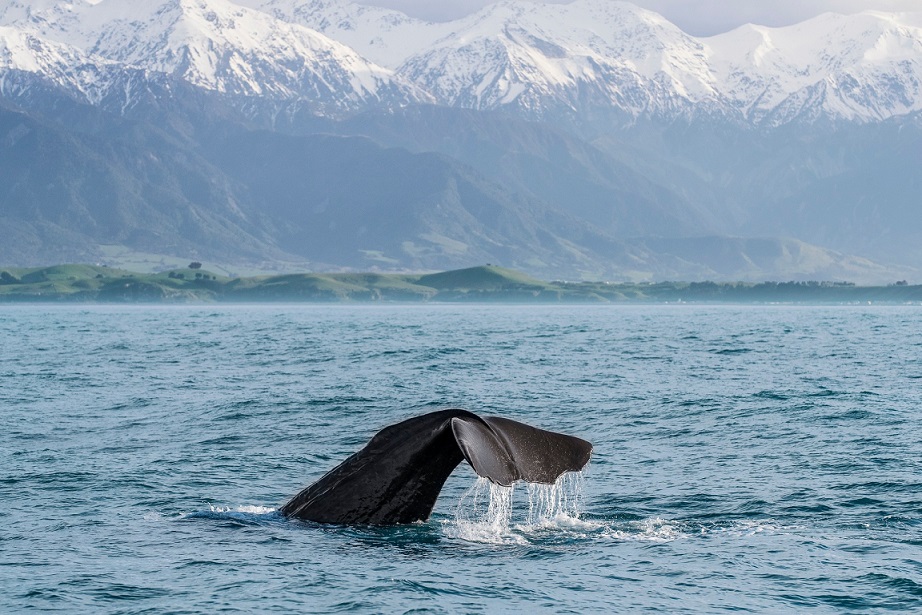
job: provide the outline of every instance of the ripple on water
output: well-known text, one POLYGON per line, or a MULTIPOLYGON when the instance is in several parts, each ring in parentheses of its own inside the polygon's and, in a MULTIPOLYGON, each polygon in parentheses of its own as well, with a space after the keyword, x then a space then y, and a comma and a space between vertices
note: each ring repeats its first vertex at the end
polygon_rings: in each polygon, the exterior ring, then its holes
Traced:
POLYGON ((663 306, 578 308, 265 306, 158 309, 30 306, 0 314, 0 545, 0 612, 406 611, 413 608, 441 612, 610 612, 714 612, 732 610, 759 612, 922 611, 921 520, 918 358, 922 313, 918 308, 736 308, 663 306), (400 528, 332 527, 286 520, 275 507, 360 447, 379 429, 434 406, 463 406, 584 437, 594 444, 594 461, 580 488, 518 484, 508 491, 475 482, 460 470, 450 477, 431 521, 400 528))

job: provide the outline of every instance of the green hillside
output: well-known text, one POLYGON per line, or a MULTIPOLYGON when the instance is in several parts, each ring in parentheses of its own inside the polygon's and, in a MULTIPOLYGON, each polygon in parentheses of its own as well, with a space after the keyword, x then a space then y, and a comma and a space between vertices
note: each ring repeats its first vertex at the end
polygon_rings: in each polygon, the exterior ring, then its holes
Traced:
POLYGON ((653 284, 616 284, 601 282, 543 282, 517 271, 490 265, 423 275, 364 273, 296 274, 249 277, 226 277, 207 270, 187 268, 146 274, 99 266, 75 264, 36 268, 0 268, 0 303, 25 302, 125 302, 148 303, 173 302, 463 302, 564 303, 829 303, 844 304, 891 303, 922 303, 922 287, 901 282, 888 286, 864 287, 846 283, 810 282, 758 283, 673 282, 653 284))
POLYGON ((424 275, 418 278, 417 283, 423 286, 443 290, 513 290, 544 290, 548 288, 548 284, 517 271, 496 266, 489 265, 424 275))

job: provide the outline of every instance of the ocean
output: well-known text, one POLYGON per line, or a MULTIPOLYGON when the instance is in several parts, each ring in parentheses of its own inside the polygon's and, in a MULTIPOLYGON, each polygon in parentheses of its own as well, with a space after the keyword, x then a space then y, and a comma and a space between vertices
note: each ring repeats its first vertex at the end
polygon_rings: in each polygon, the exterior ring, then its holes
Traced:
POLYGON ((125 613, 493 613, 667 612, 671 613, 905 611, 922 609, 922 316, 919 307, 669 306, 316 306, 40 306, 0 307, 0 612, 125 613), (449 478, 429 522, 389 528, 326 526, 287 520, 276 511, 283 502, 364 445, 379 429, 418 413, 455 406, 581 437, 594 444, 591 464, 552 487, 493 488, 462 463, 449 478))

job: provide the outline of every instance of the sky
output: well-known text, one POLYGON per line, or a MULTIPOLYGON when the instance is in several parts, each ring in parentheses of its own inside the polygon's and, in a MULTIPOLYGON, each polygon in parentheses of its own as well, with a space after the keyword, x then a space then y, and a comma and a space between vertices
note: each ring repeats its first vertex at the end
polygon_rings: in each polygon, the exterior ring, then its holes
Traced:
MULTIPOLYGON (((634 0, 634 4, 656 11, 689 33, 698 36, 706 36, 727 31, 746 22, 770 26, 781 26, 799 22, 825 12, 854 13, 869 9, 885 11, 922 11, 922 0, 634 0)), ((354 0, 360 3, 395 8, 416 17, 437 21, 443 21, 460 17, 492 3, 492 0, 354 0)))

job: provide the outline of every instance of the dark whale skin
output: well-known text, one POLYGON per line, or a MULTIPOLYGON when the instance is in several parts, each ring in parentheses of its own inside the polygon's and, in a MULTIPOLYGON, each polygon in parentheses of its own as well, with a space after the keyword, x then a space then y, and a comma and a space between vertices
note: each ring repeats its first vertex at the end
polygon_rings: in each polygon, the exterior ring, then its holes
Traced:
POLYGON ((462 460, 467 460, 478 474, 506 487, 518 480, 539 483, 554 483, 562 473, 581 470, 590 459, 592 444, 580 438, 539 429, 513 420, 497 417, 481 417, 462 409, 446 409, 418 416, 387 427, 376 434, 366 446, 299 493, 281 507, 280 512, 287 517, 327 524, 383 525, 404 524, 427 520, 447 478, 462 460))

